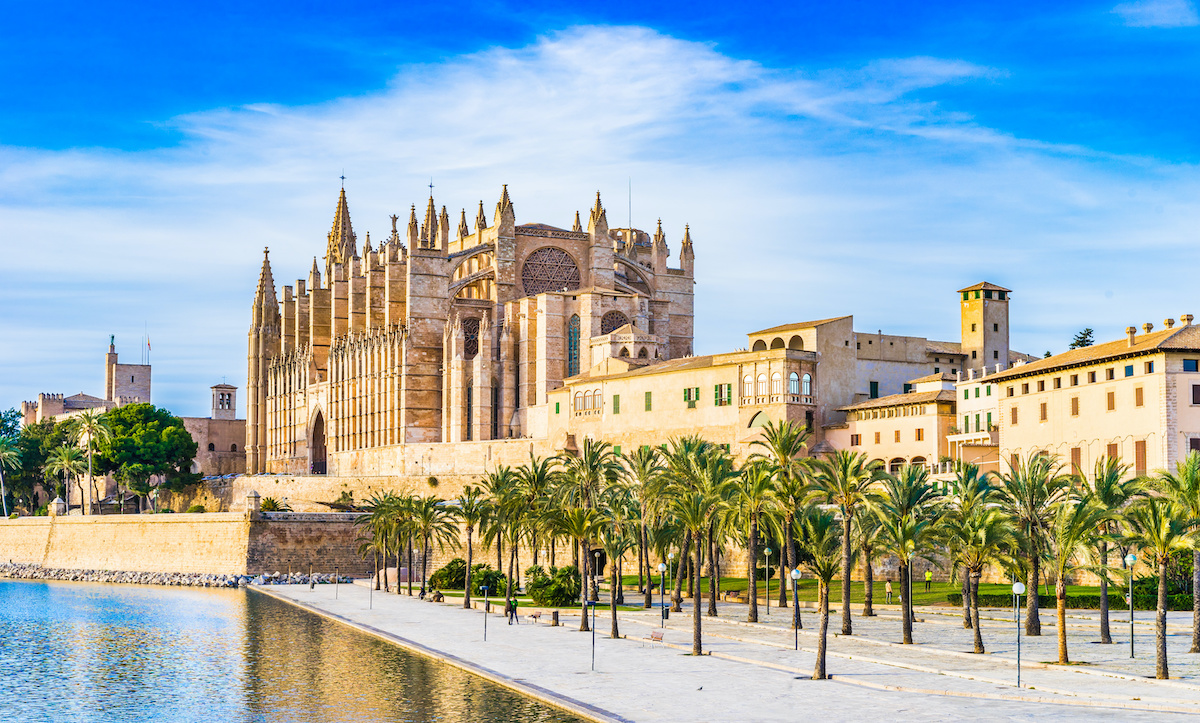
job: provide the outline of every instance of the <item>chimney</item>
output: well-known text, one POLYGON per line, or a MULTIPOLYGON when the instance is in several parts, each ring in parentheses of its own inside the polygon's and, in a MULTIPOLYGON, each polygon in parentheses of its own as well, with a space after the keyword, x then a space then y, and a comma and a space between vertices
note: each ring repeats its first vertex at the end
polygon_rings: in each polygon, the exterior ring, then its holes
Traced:
POLYGON ((1183 326, 1191 326, 1194 316, 1190 314, 1185 314, 1180 317, 1180 321, 1183 326))
POLYGON ((1165 328, 1169 329, 1173 328, 1175 322, 1173 318, 1167 318, 1163 320, 1165 328))
POLYGON ((1128 326, 1126 330, 1128 341, 1128 346, 1133 347, 1135 344, 1136 327, 1132 326, 1128 326))
POLYGON ((1143 329, 1145 334, 1149 334, 1154 328, 1154 323, 1148 322, 1143 324, 1143 329))

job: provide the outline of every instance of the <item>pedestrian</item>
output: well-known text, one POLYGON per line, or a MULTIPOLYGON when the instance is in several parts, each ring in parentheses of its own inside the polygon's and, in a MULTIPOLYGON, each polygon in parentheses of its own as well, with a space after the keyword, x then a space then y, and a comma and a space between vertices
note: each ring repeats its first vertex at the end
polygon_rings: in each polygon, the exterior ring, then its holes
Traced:
POLYGON ((930 593, 931 589, 931 585, 933 577, 933 574, 931 570, 927 570, 925 573, 925 591, 930 593))
POLYGON ((885 586, 886 594, 886 600, 887 604, 892 604, 893 589, 892 584, 892 580, 889 578, 886 582, 885 586))
POLYGON ((516 598, 511 598, 506 604, 506 613, 508 616, 508 624, 513 625, 514 623, 519 624, 519 621, 517 617, 517 602, 516 598))

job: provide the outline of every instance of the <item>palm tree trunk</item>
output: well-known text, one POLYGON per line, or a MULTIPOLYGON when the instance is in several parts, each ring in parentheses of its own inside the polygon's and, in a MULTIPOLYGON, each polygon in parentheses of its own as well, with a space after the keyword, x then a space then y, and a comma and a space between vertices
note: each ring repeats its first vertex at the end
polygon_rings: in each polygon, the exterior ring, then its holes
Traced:
POLYGON ((645 574, 646 570, 645 561, 644 534, 644 523, 639 523, 639 534, 637 543, 638 555, 638 591, 644 591, 644 585, 648 582, 645 574))
MULTIPOLYGON (((786 516, 786 531, 784 537, 784 552, 787 562, 787 569, 781 577, 784 594, 784 599, 786 599, 787 580, 789 579, 790 571, 796 568, 797 564, 795 546, 792 530, 794 523, 794 514, 790 510, 786 516)), ((793 599, 791 604, 796 605, 797 601, 793 599)))
POLYGON ((829 617, 829 584, 825 581, 819 581, 820 629, 819 627, 818 644, 814 672, 812 676, 812 680, 826 680, 826 658, 827 636, 829 617))
POLYGON ((508 573, 506 583, 505 600, 507 605, 513 596, 512 594, 514 585, 514 570, 517 546, 515 540, 510 540, 509 551, 509 556, 508 573))
POLYGON ((421 591, 426 593, 428 577, 427 570, 429 548, 429 539, 428 535, 423 535, 422 560, 422 572, 421 591))
MULTIPOLYGON (((93 477, 93 455, 90 437, 89 437, 87 446, 88 458, 88 481, 86 497, 86 505, 84 509, 84 514, 88 516, 91 512, 93 477)), ((7 508, 5 503, 5 515, 7 518, 7 508)), ((3 496, 1 490, 0 496, 3 496)))
POLYGON ((852 558, 851 535, 852 514, 848 511, 843 510, 842 549, 843 556, 841 580, 842 635, 849 635, 853 634, 850 607, 851 587, 851 562, 852 558))
POLYGON ((7 495, 4 485, 3 472, 3 464, 0 462, 0 501, 3 505, 3 509, 4 517, 7 518, 9 513, 8 514, 7 501, 6 502, 7 495))
POLYGON ((912 644, 912 624, 911 599, 909 582, 909 578, 911 574, 911 565, 902 560, 899 568, 902 602, 902 622, 903 644, 912 644))
POLYGON ((1192 579, 1193 615, 1192 646, 1189 652, 1194 653, 1200 652, 1200 593, 1200 549, 1195 549, 1193 552, 1193 581, 1192 579))
POLYGON ((653 576, 650 569, 650 563, 649 552, 647 545, 648 537, 646 528, 643 523, 640 528, 640 544, 645 552, 644 557, 644 561, 646 576, 646 584, 644 588, 644 597, 643 606, 646 610, 652 608, 652 584, 653 576))
MULTIPOLYGON (((407 591, 409 597, 413 596, 413 581, 412 581, 414 566, 414 547, 412 543, 412 535, 410 532, 406 537, 407 559, 407 571, 406 575, 407 581, 407 591)), ((400 588, 399 579, 397 579, 397 594, 400 594, 400 588)))
POLYGON ((861 548, 865 565, 864 596, 863 617, 870 617, 874 616, 873 607, 873 579, 872 556, 872 549, 870 545, 864 544, 861 548))
POLYGON ((552 534, 549 541, 549 564, 551 568, 555 567, 555 563, 556 559, 555 554, 555 547, 556 537, 552 534))
POLYGON ((464 589, 464 598, 463 609, 471 609, 471 573, 473 557, 472 535, 473 529, 468 526, 467 531, 466 567, 464 589))
POLYGON ((611 627, 610 636, 613 639, 620 639, 618 624, 617 609, 617 598, 615 591, 619 589, 620 582, 618 568, 616 564, 610 562, 611 574, 611 584, 613 592, 610 596, 611 627))
POLYGON ((1063 575, 1059 574, 1057 578, 1055 590, 1056 598, 1056 617, 1059 664, 1069 664, 1067 643, 1066 626, 1065 580, 1063 575))
POLYGON ((971 612, 973 604, 974 604, 971 591, 971 572, 964 566, 962 566, 962 577, 961 581, 962 589, 963 621, 963 625, 964 629, 971 629, 974 625, 974 619, 971 612))
POLYGON ((1027 584, 1027 602, 1025 631, 1027 636, 1041 636, 1041 630, 1039 612, 1039 598, 1038 589, 1040 568, 1038 555, 1036 551, 1030 557, 1030 563, 1027 584))
POLYGON ((749 599, 748 622, 754 623, 758 622, 757 577, 757 516, 752 513, 751 517, 748 553, 748 581, 749 599))
POLYGON ((502 548, 502 532, 498 529, 496 533, 496 543, 497 565, 496 567, 497 571, 503 571, 504 567, 503 565, 502 548))
POLYGON ((374 590, 378 591, 380 589, 380 585, 378 572, 379 568, 379 553, 378 549, 373 549, 373 557, 375 574, 375 578, 373 582, 374 590))
MULTIPOLYGON (((1099 545, 1099 555, 1104 573, 1100 577, 1100 635, 1102 644, 1112 644, 1110 630, 1110 616, 1108 596, 1108 583, 1106 574, 1108 562, 1108 548, 1106 540, 1100 540, 1099 545)), ((1196 614, 1200 616, 1200 608, 1196 614)))
POLYGON ((1159 564, 1159 578, 1155 627, 1156 643, 1156 679, 1169 679, 1166 642, 1167 574, 1167 560, 1165 555, 1160 557, 1159 564))
POLYGON ((681 612, 682 590, 683 577, 690 549, 690 545, 691 539, 690 535, 685 535, 684 543, 682 548, 679 562, 677 568, 672 601, 672 612, 681 612))
POLYGON ((588 582, 590 569, 589 569, 591 557, 590 550, 588 550, 586 542, 578 539, 577 543, 579 547, 580 568, 582 572, 581 599, 581 625, 579 630, 587 633, 590 629, 588 622, 588 582))
POLYGON ((689 576, 689 580, 694 580, 695 585, 694 589, 697 594, 693 596, 693 649, 692 654, 697 656, 702 655, 701 638, 701 616, 698 595, 700 583, 700 573, 702 533, 698 531, 693 533, 694 541, 693 549, 694 557, 693 574, 689 576))
POLYGON ((708 605, 707 615, 714 617, 718 616, 717 605, 717 595, 719 585, 717 581, 718 571, 717 546, 714 532, 715 522, 710 525, 708 537, 709 563, 709 582, 708 605))
POLYGON ((978 590, 981 573, 981 568, 978 572, 964 570, 964 578, 968 581, 969 595, 969 603, 971 614, 971 624, 974 634, 974 652, 978 654, 985 653, 979 621, 978 590))

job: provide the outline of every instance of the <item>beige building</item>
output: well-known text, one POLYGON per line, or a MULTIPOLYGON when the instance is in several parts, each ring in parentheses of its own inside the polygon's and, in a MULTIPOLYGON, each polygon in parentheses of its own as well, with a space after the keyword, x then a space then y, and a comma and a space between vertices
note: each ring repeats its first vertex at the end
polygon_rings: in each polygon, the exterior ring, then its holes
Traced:
POLYGON ((1069 468, 1088 473, 1100 457, 1119 457, 1139 474, 1171 467, 1191 450, 1200 449, 1200 329, 1192 324, 1193 315, 1183 315, 1178 326, 1169 318, 1158 332, 1148 322, 1139 336, 1135 327, 1127 328, 1127 338, 1075 350, 1012 368, 989 378, 999 391, 999 454, 1005 462, 1040 452, 1056 455, 1069 468))
POLYGON ((828 427, 826 440, 834 447, 864 454, 890 472, 895 472, 905 465, 922 466, 936 470, 939 462, 950 454, 947 439, 955 420, 955 375, 943 372, 910 381, 908 392, 867 400, 841 408, 846 416, 846 423, 828 427))
POLYGON ((151 401, 151 365, 119 364, 114 337, 110 337, 110 344, 105 359, 105 396, 101 398, 82 393, 66 397, 62 394, 40 393, 36 401, 23 401, 21 407, 23 425, 29 425, 49 419, 59 421, 88 409, 98 409, 103 412, 125 404, 151 401))
POLYGON ((217 476, 242 473, 246 472, 245 431, 245 419, 236 419, 236 386, 223 383, 212 386, 212 415, 208 418, 182 417, 183 424, 199 447, 191 472, 209 476, 217 476))

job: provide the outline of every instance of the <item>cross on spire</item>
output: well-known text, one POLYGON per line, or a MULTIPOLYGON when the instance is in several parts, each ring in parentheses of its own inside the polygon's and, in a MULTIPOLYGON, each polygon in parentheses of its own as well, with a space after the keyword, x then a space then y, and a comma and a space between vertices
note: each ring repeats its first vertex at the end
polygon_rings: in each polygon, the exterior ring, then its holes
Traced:
POLYGON ((343 168, 342 175, 338 178, 340 178, 342 187, 344 190, 344 182, 346 177, 344 175, 344 170, 343 168))
POLYGON ((429 184, 430 191, 430 195, 432 198, 432 194, 434 187, 434 185, 431 176, 431 180, 429 184))

